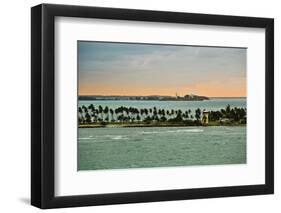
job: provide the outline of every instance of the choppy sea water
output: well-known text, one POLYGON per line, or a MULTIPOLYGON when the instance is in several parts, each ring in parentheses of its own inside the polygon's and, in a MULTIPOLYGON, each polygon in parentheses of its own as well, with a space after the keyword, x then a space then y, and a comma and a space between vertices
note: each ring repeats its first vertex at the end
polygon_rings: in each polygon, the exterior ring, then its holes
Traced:
POLYGON ((202 165, 242 164, 246 163, 246 126, 240 127, 213 126, 215 127, 160 127, 104 128, 80 128, 78 131, 78 170, 120 169, 131 168, 168 167, 179 166, 202 165))

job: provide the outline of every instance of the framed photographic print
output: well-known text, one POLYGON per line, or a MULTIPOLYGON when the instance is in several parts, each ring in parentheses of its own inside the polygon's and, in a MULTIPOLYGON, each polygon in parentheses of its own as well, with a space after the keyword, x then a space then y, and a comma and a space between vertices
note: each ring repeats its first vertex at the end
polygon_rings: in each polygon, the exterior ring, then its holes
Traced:
POLYGON ((272 194, 274 190, 274 154, 273 150, 274 130, 274 20, 269 18, 244 17, 157 11, 43 4, 31 8, 31 29, 32 57, 31 70, 32 82, 31 199, 32 205, 42 208, 51 208, 144 202, 266 194, 272 194))

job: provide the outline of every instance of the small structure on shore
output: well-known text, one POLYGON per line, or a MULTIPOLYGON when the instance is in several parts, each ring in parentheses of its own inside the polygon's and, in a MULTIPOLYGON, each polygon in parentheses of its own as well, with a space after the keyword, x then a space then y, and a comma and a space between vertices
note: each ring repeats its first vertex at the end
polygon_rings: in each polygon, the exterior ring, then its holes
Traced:
POLYGON ((221 120, 220 118, 220 123, 224 125, 231 124, 231 120, 228 118, 222 118, 221 120))
POLYGON ((208 124, 209 122, 209 111, 205 110, 203 110, 202 115, 203 115, 202 118, 202 124, 208 124))

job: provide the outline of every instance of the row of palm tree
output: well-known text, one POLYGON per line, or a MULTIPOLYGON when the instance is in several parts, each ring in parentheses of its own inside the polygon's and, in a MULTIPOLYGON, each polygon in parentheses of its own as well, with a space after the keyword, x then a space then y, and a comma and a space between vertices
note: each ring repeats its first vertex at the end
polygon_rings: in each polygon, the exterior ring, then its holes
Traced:
MULTIPOLYGON (((180 109, 177 110, 171 109, 172 110, 158 109, 156 107, 150 108, 143 108, 127 107, 121 106, 117 108, 113 109, 106 106, 104 107, 100 105, 95 107, 92 103, 88 106, 83 105, 78 107, 78 119, 80 124, 87 123, 115 122, 136 122, 145 121, 143 122, 160 121, 164 122, 166 121, 175 122, 191 120, 192 121, 198 121, 202 119, 202 112, 200 108, 196 109, 194 113, 189 109, 183 111, 180 109)), ((237 121, 243 118, 244 119, 246 115, 246 108, 232 108, 228 105, 225 109, 221 109, 220 111, 210 111, 209 118, 212 121, 216 121, 225 118, 231 119, 237 121)))
POLYGON ((223 118, 228 119, 232 121, 242 121, 246 122, 246 118, 247 112, 246 108, 239 108, 237 107, 231 108, 230 105, 227 105, 225 109, 221 109, 220 111, 210 111, 209 116, 209 120, 211 121, 215 121, 223 119, 223 118))

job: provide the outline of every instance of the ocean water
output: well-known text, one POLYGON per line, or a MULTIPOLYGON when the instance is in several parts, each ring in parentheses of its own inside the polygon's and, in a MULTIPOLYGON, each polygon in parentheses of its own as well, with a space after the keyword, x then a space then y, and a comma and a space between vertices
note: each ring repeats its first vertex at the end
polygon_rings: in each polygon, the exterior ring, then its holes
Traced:
POLYGON ((158 109, 172 110, 171 109, 177 110, 182 109, 180 110, 185 111, 189 109, 193 112, 199 107, 202 111, 203 109, 210 110, 219 110, 226 107, 228 104, 232 107, 241 107, 246 108, 246 98, 213 98, 209 100, 199 101, 139 101, 135 100, 131 101, 132 100, 126 101, 109 100, 107 101, 96 101, 98 100, 92 101, 81 101, 81 99, 78 103, 79 107, 83 105, 88 106, 92 103, 96 108, 100 105, 103 107, 107 106, 110 108, 115 109, 121 106, 128 107, 133 107, 141 109, 142 108, 151 108, 155 107, 158 109))
MULTIPOLYGON (((246 163, 246 126, 216 126, 212 127, 140 127, 120 128, 116 127, 96 128, 78 128, 78 170, 120 169, 133 168, 165 167, 180 166, 203 165, 240 164, 246 163)), ((97 107, 100 105, 103 107, 107 106, 113 109, 122 106, 140 108, 153 108, 169 110, 173 109, 185 111, 189 109, 194 113, 195 109, 218 110, 225 108, 228 104, 232 107, 246 107, 246 98, 234 98, 232 99, 214 99, 202 101, 79 101, 79 106, 92 104, 97 107)))
POLYGON ((246 126, 233 127, 223 126, 214 126, 212 127, 155 127, 107 128, 80 128, 78 132, 79 136, 78 141, 78 170, 124 169, 129 168, 171 167, 178 166, 189 166, 233 164, 242 164, 246 163, 246 126))

